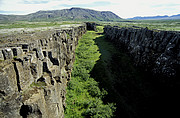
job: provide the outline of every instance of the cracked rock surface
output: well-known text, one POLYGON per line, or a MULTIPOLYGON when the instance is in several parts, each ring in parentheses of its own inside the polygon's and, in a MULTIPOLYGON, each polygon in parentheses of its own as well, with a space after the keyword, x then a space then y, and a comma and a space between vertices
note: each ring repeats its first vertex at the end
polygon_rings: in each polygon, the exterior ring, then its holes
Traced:
POLYGON ((26 118, 63 118, 64 116, 65 98, 67 82, 71 79, 71 72, 73 63, 75 59, 75 48, 78 43, 79 38, 86 32, 86 27, 85 23, 80 25, 67 28, 51 29, 44 31, 39 31, 28 33, 7 35, 1 38, 0 51, 0 118, 19 118, 21 117, 26 118))
POLYGON ((115 26, 114 27, 110 26, 105 26, 104 31, 105 34, 107 39, 115 43, 121 49, 126 51, 130 54, 134 61, 134 64, 140 67, 157 75, 161 75, 161 76, 169 78, 173 77, 177 78, 179 77, 180 69, 180 32, 166 31, 156 31, 150 30, 147 28, 136 28, 138 29, 130 28, 122 28, 115 26))

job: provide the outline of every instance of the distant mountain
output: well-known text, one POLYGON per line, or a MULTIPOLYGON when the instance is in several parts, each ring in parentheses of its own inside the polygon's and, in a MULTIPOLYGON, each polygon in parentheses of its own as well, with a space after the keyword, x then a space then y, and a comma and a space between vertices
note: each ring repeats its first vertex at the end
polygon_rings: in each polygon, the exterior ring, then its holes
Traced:
POLYGON ((0 14, 0 22, 3 21, 18 21, 22 20, 29 21, 62 21, 66 20, 81 21, 117 21, 121 19, 121 18, 112 12, 110 11, 97 11, 89 9, 77 8, 73 8, 69 9, 57 10, 41 11, 38 11, 38 12, 26 15, 4 15, 0 14))
POLYGON ((176 14, 178 15, 173 15, 169 18, 174 19, 180 19, 180 14, 176 14))
POLYGON ((167 15, 161 16, 154 16, 140 17, 139 15, 139 17, 127 18, 130 20, 164 20, 162 19, 166 20, 167 18, 167 20, 180 19, 180 14, 176 15, 169 16, 167 15))

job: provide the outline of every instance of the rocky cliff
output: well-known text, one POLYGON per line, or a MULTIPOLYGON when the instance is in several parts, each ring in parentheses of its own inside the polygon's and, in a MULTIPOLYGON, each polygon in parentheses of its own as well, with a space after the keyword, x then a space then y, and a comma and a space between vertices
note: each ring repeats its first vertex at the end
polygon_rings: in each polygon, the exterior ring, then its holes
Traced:
POLYGON ((180 89, 180 82, 179 78, 180 68, 180 33, 178 32, 151 30, 147 28, 138 28, 140 27, 132 28, 122 28, 115 26, 105 26, 104 31, 107 41, 115 44, 120 54, 116 53, 113 56, 111 64, 108 68, 112 68, 112 73, 110 77, 111 82, 113 79, 113 82, 107 90, 112 86, 113 88, 111 92, 107 92, 113 96, 112 92, 115 93, 114 97, 111 98, 113 101, 116 100, 117 106, 117 117, 121 116, 127 118, 142 118, 165 117, 179 117, 179 111, 177 108, 180 104, 180 98, 178 94, 180 89), (127 55, 130 59, 125 56, 127 55))
POLYGON ((96 25, 98 25, 94 22, 86 22, 87 30, 89 30, 98 31, 96 29, 96 25))
POLYGON ((126 51, 130 54, 134 61, 135 65, 144 69, 156 75, 167 78, 177 78, 179 77, 180 69, 180 32, 164 31, 156 31, 150 30, 147 28, 136 28, 138 29, 130 28, 122 28, 115 26, 114 27, 110 26, 105 26, 104 31, 105 34, 108 40, 115 42, 118 47, 126 51))
POLYGON ((45 31, 38 31, 29 33, 17 34, 1 37, 0 52, 0 116, 2 118, 21 118, 19 117, 28 118, 63 118, 64 116, 65 96, 66 92, 65 88, 68 82, 71 78, 71 72, 73 63, 75 58, 74 51, 79 39, 86 31, 86 25, 82 24, 74 27, 68 28, 53 29, 45 31))

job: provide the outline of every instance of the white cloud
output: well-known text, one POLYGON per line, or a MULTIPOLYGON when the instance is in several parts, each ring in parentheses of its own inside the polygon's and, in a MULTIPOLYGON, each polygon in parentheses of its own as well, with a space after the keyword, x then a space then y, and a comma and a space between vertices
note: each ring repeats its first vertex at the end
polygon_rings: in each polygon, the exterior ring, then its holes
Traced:
POLYGON ((111 11, 115 13, 121 17, 124 18, 132 17, 137 16, 144 16, 163 15, 168 15, 179 14, 180 12, 180 0, 38 0, 38 3, 37 0, 0 0, 1 5, 0 6, 0 11, 24 11, 25 14, 35 12, 39 10, 47 10, 60 9, 69 8, 71 7, 59 6, 65 4, 69 6, 70 5, 75 5, 79 4, 83 5, 87 8, 104 11, 111 11), (104 6, 103 5, 101 6, 95 5, 94 7, 92 6, 87 7, 94 2, 98 2, 96 1, 106 1, 111 2, 111 4, 104 6), (27 1, 25 5, 23 1, 27 1), (39 3, 43 2, 42 3, 42 4, 39 3))
MULTIPOLYGON (((178 0, 170 0, 172 1, 166 0, 121 0, 117 1, 115 0, 111 0, 111 2, 116 3, 108 7, 108 9, 112 11, 119 15, 121 17, 125 18, 137 16, 145 16, 162 15, 171 15, 180 13, 180 6, 175 6, 167 7, 169 6, 159 7, 156 8, 152 6, 157 5, 167 4, 165 5, 172 4, 180 4, 180 1, 178 0)), ((100 8, 103 10, 106 10, 107 8, 106 7, 102 8, 104 7, 100 8)))

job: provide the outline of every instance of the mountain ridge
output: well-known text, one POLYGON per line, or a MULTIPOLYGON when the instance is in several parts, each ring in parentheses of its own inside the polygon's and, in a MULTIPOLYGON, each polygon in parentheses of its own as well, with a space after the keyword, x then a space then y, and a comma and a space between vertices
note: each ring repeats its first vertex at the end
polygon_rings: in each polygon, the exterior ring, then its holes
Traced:
POLYGON ((47 10, 45 11, 41 10, 34 13, 29 14, 25 15, 4 15, 0 14, 0 21, 19 21, 23 20, 28 21, 61 21, 70 20, 76 21, 80 20, 85 21, 117 21, 123 19, 114 13, 110 11, 98 11, 90 9, 81 8, 75 7, 73 7, 69 9, 55 10, 47 10))
POLYGON ((132 18, 128 18, 128 20, 171 20, 180 19, 180 14, 176 14, 178 15, 174 15, 168 16, 169 15, 159 16, 161 15, 153 16, 144 16, 146 17, 137 16, 132 18))

